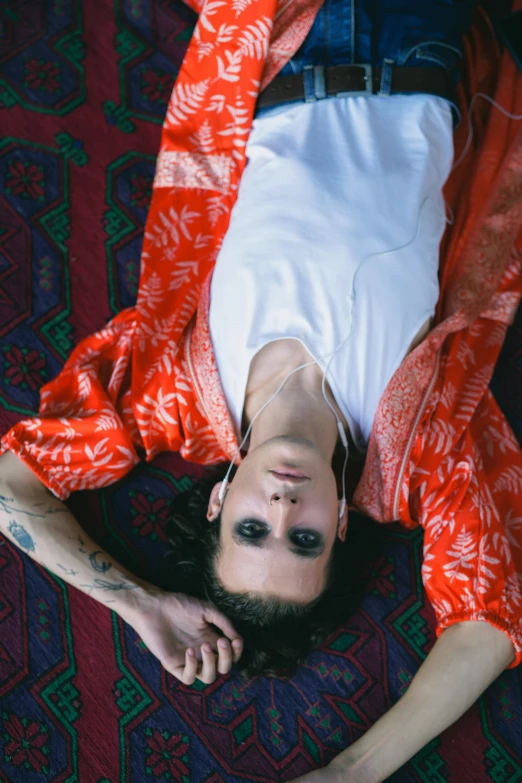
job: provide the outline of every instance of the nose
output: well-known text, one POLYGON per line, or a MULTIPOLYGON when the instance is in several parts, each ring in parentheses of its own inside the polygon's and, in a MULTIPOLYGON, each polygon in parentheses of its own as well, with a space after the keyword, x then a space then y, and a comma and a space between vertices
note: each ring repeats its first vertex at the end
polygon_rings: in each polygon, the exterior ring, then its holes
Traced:
POLYGON ((285 495, 275 492, 270 497, 270 505, 278 504, 280 507, 285 506, 296 505, 298 502, 298 498, 292 495, 285 495))
POLYGON ((288 494, 279 492, 275 492, 270 495, 269 503, 270 501, 271 510, 267 517, 271 523, 273 537, 277 541, 284 539, 286 536, 288 526, 291 524, 299 510, 299 502, 295 494, 288 494))

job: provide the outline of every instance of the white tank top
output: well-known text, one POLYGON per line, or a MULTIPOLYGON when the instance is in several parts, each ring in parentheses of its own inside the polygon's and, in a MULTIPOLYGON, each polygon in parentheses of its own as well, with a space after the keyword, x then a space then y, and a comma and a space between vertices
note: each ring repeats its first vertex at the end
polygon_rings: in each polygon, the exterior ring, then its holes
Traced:
POLYGON ((330 363, 327 380, 359 451, 366 448, 378 402, 420 328, 434 313, 439 293, 438 275, 439 245, 445 226, 445 208, 442 191, 454 158, 451 106, 443 99, 425 95, 385 97, 343 97, 275 107, 254 120, 247 146, 247 163, 212 277, 209 323, 220 379, 239 435, 250 361, 263 346, 274 340, 293 337, 301 341, 324 371, 333 352, 346 341, 330 363), (367 257, 400 247, 392 253, 367 257))

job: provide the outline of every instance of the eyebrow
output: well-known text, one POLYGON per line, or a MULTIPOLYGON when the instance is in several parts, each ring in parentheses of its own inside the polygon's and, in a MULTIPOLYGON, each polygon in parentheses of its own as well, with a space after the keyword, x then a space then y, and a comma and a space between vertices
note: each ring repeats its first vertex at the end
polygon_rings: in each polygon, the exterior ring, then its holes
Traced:
MULTIPOLYGON (((318 547, 312 548, 302 548, 294 546, 290 547, 290 551, 296 556, 307 559, 318 559, 324 552, 324 545, 319 545, 318 547)), ((266 548, 265 539, 263 538, 253 538, 251 539, 241 536, 234 530, 232 533, 232 537, 236 544, 242 546, 262 548, 266 548)))

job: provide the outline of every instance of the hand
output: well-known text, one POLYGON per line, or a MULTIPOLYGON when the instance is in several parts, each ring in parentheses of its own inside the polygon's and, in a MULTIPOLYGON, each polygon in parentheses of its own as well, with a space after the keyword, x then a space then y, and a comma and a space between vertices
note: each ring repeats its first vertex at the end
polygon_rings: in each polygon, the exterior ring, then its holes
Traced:
POLYGON ((158 658, 166 670, 188 686, 198 679, 207 684, 213 682, 218 674, 227 674, 233 664, 239 660, 243 647, 243 642, 228 619, 211 604, 180 593, 170 593, 159 590, 149 592, 129 621, 152 653, 158 658), (212 626, 219 628, 225 635, 221 637, 212 626))

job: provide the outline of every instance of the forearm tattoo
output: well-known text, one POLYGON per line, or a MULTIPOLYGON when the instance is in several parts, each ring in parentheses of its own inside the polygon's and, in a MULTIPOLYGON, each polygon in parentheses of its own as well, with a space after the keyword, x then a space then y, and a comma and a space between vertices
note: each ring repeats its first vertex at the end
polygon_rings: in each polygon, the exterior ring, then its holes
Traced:
POLYGON ((54 508, 43 503, 36 503, 33 507, 39 510, 39 513, 32 512, 22 508, 17 508, 12 505, 15 501, 15 499, 11 497, 7 497, 0 494, 0 511, 4 511, 6 513, 21 513, 31 517, 44 518, 48 515, 56 513, 63 513, 68 510, 60 507, 54 508))
POLYGON ((99 561, 97 559, 97 555, 103 554, 102 550, 98 550, 88 556, 92 567, 96 572, 105 573, 112 568, 112 564, 103 560, 99 561))
POLYGON ((85 548, 85 543, 79 535, 78 540, 80 547, 79 551, 83 554, 87 554, 91 566, 94 570, 101 573, 105 573, 112 568, 112 563, 102 560, 98 561, 97 556, 103 554, 103 550, 97 550, 91 553, 88 552, 85 548))
POLYGON ((8 529, 18 545, 27 552, 35 552, 35 544, 33 539, 23 526, 14 520, 11 520, 8 529))
POLYGON ((40 518, 44 518, 46 514, 40 513, 33 513, 21 508, 16 508, 11 504, 15 503, 14 498, 10 498, 0 495, 0 511, 4 511, 6 513, 22 513, 29 516, 40 518))
POLYGON ((138 586, 127 581, 119 583, 114 583, 101 579, 95 579, 93 584, 84 584, 79 585, 89 591, 89 596, 94 589, 101 589, 105 591, 113 591, 133 590, 138 588, 138 586))
MULTIPOLYGON (((79 586, 85 588, 89 595, 95 590, 99 589, 112 592, 138 589, 138 585, 131 582, 120 573, 119 575, 123 581, 119 582, 112 582, 97 577, 92 584, 83 584, 79 586)), ((96 550, 90 554, 86 549, 86 545, 81 536, 78 536, 79 550, 81 553, 87 555, 92 569, 102 574, 106 573, 112 568, 113 564, 98 557, 103 554, 103 550, 96 550)), ((106 603, 112 603, 112 601, 106 601, 106 603)))
MULTIPOLYGON (((0 512, 10 515, 24 514, 28 516, 43 519, 48 515, 60 512, 69 512, 66 508, 53 507, 41 502, 33 505, 34 512, 18 507, 19 503, 14 498, 5 496, 0 494, 0 512)), ((92 583, 77 585, 84 588, 89 595, 95 590, 114 593, 114 592, 134 590, 140 587, 118 571, 113 575, 121 580, 112 582, 101 578, 95 578, 92 583)), ((36 545, 34 539, 21 523, 14 519, 9 517, 8 531, 17 545, 27 553, 31 555, 36 552, 36 545)), ((105 574, 112 569, 114 564, 103 558, 104 552, 100 549, 89 552, 82 537, 78 535, 79 552, 87 556, 91 569, 100 574, 105 574)), ((56 567, 62 571, 65 576, 77 576, 80 572, 57 562, 56 567)), ((116 601, 107 599, 104 603, 113 603, 116 601)))
POLYGON ((65 574, 70 576, 75 575, 77 575, 79 572, 72 569, 68 569, 66 568, 61 564, 56 563, 57 567, 61 569, 65 574))

